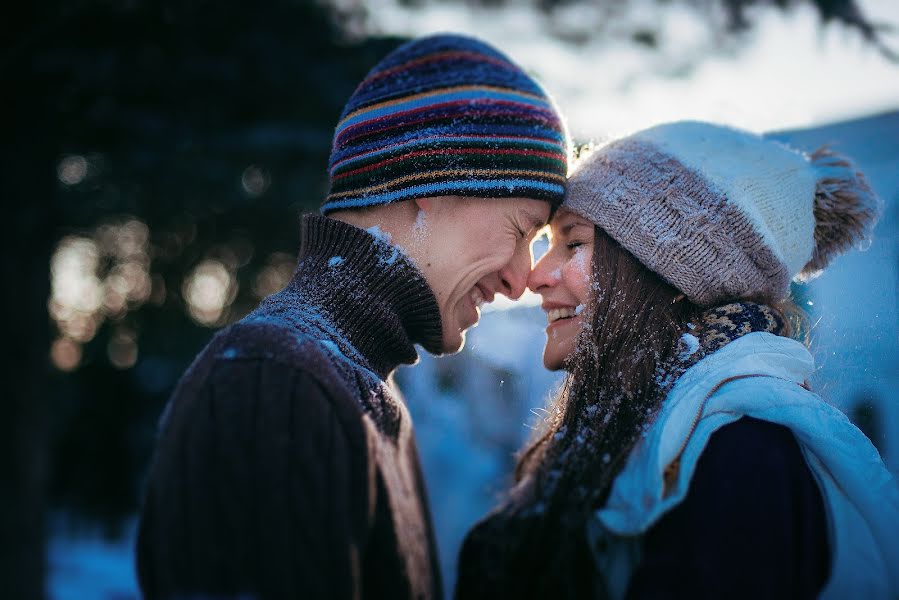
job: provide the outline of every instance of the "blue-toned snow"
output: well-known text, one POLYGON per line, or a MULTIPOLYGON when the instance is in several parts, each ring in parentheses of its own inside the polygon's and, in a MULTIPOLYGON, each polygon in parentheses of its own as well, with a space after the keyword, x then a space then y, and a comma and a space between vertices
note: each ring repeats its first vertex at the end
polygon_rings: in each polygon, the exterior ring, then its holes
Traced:
POLYGON ((47 544, 47 566, 48 578, 46 584, 47 597, 52 600, 116 600, 135 599, 139 597, 133 560, 133 547, 136 535, 136 519, 127 522, 120 540, 107 540, 97 532, 73 534, 66 533, 64 523, 52 520, 55 532, 47 544))
POLYGON ((699 340, 694 334, 686 333, 681 336, 681 341, 685 349, 679 354, 679 358, 683 361, 693 355, 699 348, 699 340))
POLYGON ((868 407, 880 423, 874 439, 888 467, 895 473, 899 473, 899 403, 894 400, 899 385, 899 258, 899 110, 881 115, 812 129, 770 134, 775 138, 807 152, 812 151, 823 145, 851 157, 884 202, 884 212, 874 231, 874 240, 864 251, 851 251, 840 257, 818 278, 806 285, 799 303, 808 312, 814 325, 812 350, 819 368, 812 382, 814 388, 851 416, 858 407, 868 407))

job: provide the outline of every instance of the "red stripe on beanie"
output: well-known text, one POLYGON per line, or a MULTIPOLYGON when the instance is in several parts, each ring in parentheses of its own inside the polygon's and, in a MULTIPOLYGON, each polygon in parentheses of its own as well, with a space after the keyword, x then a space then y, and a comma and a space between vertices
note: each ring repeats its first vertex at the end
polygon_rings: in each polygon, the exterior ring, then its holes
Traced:
POLYGON ((366 172, 380 168, 389 164, 416 157, 431 155, 452 154, 458 155, 475 154, 507 155, 512 154, 522 156, 536 156, 553 159, 564 162, 564 157, 560 157, 559 153, 523 149, 519 150, 515 149, 491 149, 469 148, 467 149, 444 149, 428 150, 412 152, 395 157, 376 163, 333 176, 333 180, 338 180, 352 175, 366 172))

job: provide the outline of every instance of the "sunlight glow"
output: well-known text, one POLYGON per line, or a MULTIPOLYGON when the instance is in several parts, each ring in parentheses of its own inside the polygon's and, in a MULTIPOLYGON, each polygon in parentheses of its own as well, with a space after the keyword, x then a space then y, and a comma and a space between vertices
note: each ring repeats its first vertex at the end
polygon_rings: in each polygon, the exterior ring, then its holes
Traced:
MULTIPOLYGON (((62 336, 51 348, 51 360, 61 370, 73 370, 81 361, 81 349, 79 345, 92 341, 100 327, 107 319, 117 320, 144 304, 150 297, 152 290, 150 274, 149 231, 145 224, 135 218, 127 218, 123 221, 104 223, 95 229, 91 236, 75 235, 64 237, 58 244, 50 262, 51 289, 48 310, 62 336)), ((114 365, 134 365, 119 351, 114 365)), ((136 345, 133 355, 136 360, 136 345)))
POLYGON ((220 320, 224 311, 233 301, 237 292, 237 283, 235 275, 217 260, 207 259, 198 264, 185 281, 183 292, 184 297, 188 304, 188 309, 192 318, 199 323, 206 326, 213 326, 220 320))
MULTIPOLYGON (((699 3, 699 10, 680 3, 638 2, 597 6, 587 2, 571 3, 552 18, 534 8, 533 2, 507 3, 495 8, 426 0, 411 8, 401 0, 373 0, 370 5, 370 28, 381 33, 416 36, 451 30, 475 35, 495 44, 536 76, 556 99, 576 140, 606 141, 661 122, 691 118, 716 121, 757 131, 802 127, 899 108, 899 79, 897 67, 864 42, 858 33, 834 24, 823 26, 813 8, 802 3, 785 13, 768 7, 754 9, 755 27, 742 39, 720 39, 706 26, 708 3, 699 3), (644 25, 660 30, 656 48, 641 46, 626 35, 644 25), (604 11, 618 11, 614 19, 604 19, 604 11)), ((858 4, 873 22, 899 25, 899 3, 892 0, 863 0, 858 4)), ((886 37, 896 45, 896 35, 886 37)))
POLYGON ((97 323, 95 314, 102 305, 103 297, 102 283, 96 275, 99 261, 99 251, 96 243, 89 238, 70 236, 61 240, 51 260, 51 285, 52 291, 49 306, 50 314, 56 321, 60 331, 72 339, 81 342, 89 341, 95 334, 97 323))

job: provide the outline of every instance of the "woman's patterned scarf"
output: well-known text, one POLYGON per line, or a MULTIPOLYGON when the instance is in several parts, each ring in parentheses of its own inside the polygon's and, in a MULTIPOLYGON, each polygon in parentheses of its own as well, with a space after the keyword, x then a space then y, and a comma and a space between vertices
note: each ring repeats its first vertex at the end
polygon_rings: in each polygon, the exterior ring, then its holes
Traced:
POLYGON ((768 306, 744 301, 712 308, 702 313, 698 324, 688 324, 689 330, 680 338, 675 360, 660 373, 660 390, 665 397, 679 377, 687 370, 705 357, 744 335, 755 332, 767 332, 782 336, 786 328, 786 323, 779 313, 768 306))

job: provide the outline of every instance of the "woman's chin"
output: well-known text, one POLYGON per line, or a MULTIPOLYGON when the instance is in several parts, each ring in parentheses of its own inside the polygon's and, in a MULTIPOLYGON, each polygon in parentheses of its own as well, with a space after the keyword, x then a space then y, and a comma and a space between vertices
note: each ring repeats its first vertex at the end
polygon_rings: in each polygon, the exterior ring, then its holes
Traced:
POLYGON ((555 371, 563 370, 565 367, 565 359, 567 355, 560 352, 555 348, 546 347, 543 356, 543 363, 546 370, 555 371))
POLYGON ((567 360, 574 351, 576 343, 576 335, 571 331, 557 331, 552 329, 547 331, 547 338, 543 356, 543 363, 545 368, 551 371, 567 370, 567 360))

